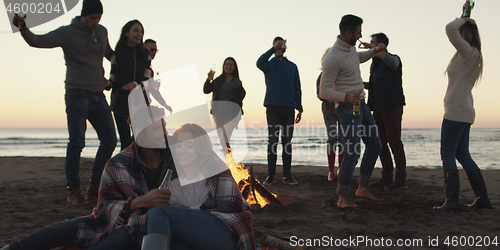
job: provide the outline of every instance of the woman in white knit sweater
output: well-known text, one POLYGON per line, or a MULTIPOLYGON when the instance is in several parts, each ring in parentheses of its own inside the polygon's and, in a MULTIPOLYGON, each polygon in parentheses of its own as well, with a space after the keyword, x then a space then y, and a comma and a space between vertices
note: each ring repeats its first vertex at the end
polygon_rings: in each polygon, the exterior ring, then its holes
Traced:
MULTIPOLYGON (((455 159, 457 159, 467 174, 471 186, 476 196, 475 201, 467 207, 486 208, 491 208, 492 206, 487 194, 486 186, 480 170, 477 165, 471 157, 469 151, 469 138, 470 128, 475 118, 475 111, 473 105, 472 89, 479 80, 482 74, 483 66, 483 62, 481 50, 481 43, 477 26, 474 20, 463 16, 449 23, 446 27, 446 33, 451 43, 457 50, 450 62, 446 71, 448 75, 448 86, 444 101, 445 112, 441 130, 441 157, 443 164, 446 200, 442 206, 434 207, 434 209, 448 210, 460 210, 459 197, 459 190, 460 188, 459 177, 455 159)), ((463 8, 468 7, 468 0, 463 8)))

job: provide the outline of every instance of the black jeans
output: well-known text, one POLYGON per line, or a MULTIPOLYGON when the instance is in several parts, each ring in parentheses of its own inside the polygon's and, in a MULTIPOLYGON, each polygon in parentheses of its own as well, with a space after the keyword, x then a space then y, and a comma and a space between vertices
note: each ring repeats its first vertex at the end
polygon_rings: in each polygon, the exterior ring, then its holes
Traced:
POLYGON ((294 128, 294 119, 295 113, 294 108, 289 107, 273 106, 269 105, 266 110, 266 114, 268 126, 268 175, 274 176, 276 172, 277 151, 278 139, 281 130, 281 140, 283 147, 282 155, 283 167, 283 176, 290 176, 292 153, 292 146, 291 142, 294 128))

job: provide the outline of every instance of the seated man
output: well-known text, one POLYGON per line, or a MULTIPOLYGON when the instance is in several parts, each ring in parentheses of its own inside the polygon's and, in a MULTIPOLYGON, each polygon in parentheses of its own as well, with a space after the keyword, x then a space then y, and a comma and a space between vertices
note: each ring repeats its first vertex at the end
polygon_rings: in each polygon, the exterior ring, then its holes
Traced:
POLYGON ((98 249, 108 250, 113 249, 140 249, 142 238, 146 233, 146 220, 149 210, 154 207, 167 205, 170 198, 170 191, 165 189, 157 189, 167 169, 171 166, 171 153, 166 147, 166 133, 163 129, 164 125, 164 110, 152 107, 143 107, 148 109, 147 111, 141 107, 135 113, 147 119, 137 118, 133 113, 131 119, 149 120, 151 113, 154 120, 141 131, 134 131, 138 135, 135 142, 129 147, 110 159, 106 165, 103 173, 98 198, 98 205, 91 215, 56 223, 40 229, 18 241, 6 246, 1 250, 18 250, 49 249, 62 246, 71 246, 93 250, 98 249), (138 145, 145 145, 149 147, 143 147, 138 145), (155 141, 151 143, 153 137, 155 141))

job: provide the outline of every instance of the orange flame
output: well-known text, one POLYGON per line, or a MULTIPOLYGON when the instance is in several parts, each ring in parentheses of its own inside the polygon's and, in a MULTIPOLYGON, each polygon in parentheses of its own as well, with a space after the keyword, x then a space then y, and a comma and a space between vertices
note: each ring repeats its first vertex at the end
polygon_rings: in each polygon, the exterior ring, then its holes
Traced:
MULTIPOLYGON (((238 184, 242 192, 245 188, 245 187, 250 185, 250 175, 247 169, 244 169, 244 163, 235 163, 234 161, 233 154, 229 148, 228 149, 229 153, 225 155, 226 159, 226 164, 229 168, 233 177, 238 184)), ((255 191, 255 195, 258 201, 256 201, 252 192, 248 195, 247 202, 250 204, 258 204, 262 208, 266 206, 266 205, 270 203, 266 198, 259 193, 260 192, 255 191)), ((255 181, 260 183, 257 179, 255 181)), ((272 194, 276 197, 278 195, 272 194)))

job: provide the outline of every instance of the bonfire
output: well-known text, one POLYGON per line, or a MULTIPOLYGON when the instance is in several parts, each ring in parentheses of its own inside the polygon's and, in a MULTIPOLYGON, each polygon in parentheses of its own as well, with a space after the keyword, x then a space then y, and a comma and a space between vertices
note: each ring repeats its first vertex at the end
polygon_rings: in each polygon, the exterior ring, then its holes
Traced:
POLYGON ((258 180, 254 178, 253 172, 253 168, 251 166, 250 171, 246 170, 243 163, 235 163, 231 149, 228 146, 228 154, 226 154, 226 163, 229 168, 231 172, 233 177, 238 185, 243 196, 247 201, 251 205, 255 204, 260 206, 262 208, 271 203, 276 204, 283 204, 277 199, 277 195, 273 194, 262 185, 258 180))

